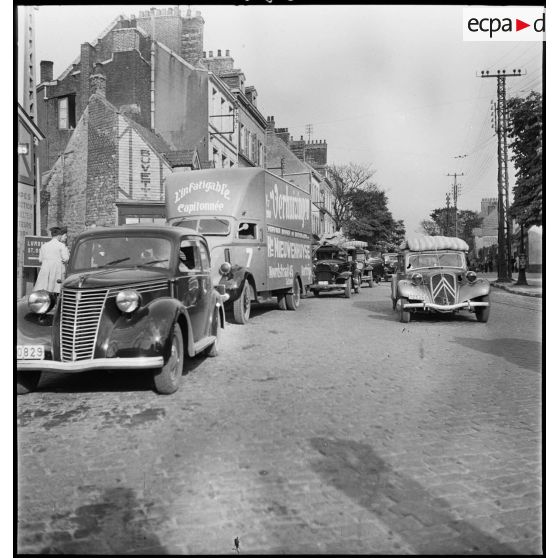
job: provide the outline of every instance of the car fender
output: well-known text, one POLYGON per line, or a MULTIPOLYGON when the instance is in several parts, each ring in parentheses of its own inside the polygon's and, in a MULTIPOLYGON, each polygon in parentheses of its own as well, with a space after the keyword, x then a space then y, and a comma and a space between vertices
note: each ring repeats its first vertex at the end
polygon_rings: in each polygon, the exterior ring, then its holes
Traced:
POLYGON ((174 324, 178 322, 183 332, 185 344, 189 356, 194 356, 194 348, 192 326, 187 310, 178 300, 171 298, 159 298, 129 314, 122 314, 111 324, 105 320, 101 320, 97 341, 95 358, 102 358, 153 356, 163 356, 166 361, 170 354, 174 324))
POLYGON ((228 303, 232 302, 240 297, 246 281, 252 286, 254 293, 256 293, 255 283, 252 275, 246 268, 238 266, 233 266, 233 267, 227 276, 222 277, 219 284, 224 285, 226 293, 229 295, 228 303))
POLYGON ((479 297, 489 295, 490 289, 490 282, 486 279, 480 278, 471 283, 466 281, 461 285, 459 297, 460 302, 473 299, 479 297))
POLYGON ((403 279, 397 282, 396 291, 397 298, 406 298, 415 299, 418 290, 422 295, 425 300, 430 298, 428 289, 423 285, 414 285, 411 280, 403 279))
POLYGON ((46 353, 52 352, 52 338, 53 320, 54 316, 53 311, 43 314, 38 314, 31 311, 28 306, 26 298, 19 301, 16 308, 17 321, 16 342, 19 345, 43 345, 46 353))

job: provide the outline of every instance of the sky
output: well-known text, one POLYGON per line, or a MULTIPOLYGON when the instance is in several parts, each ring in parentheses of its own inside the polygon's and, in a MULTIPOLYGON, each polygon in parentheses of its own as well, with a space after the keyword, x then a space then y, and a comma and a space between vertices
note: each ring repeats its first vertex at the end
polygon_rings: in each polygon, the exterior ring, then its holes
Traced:
MULTIPOLYGON (((525 76, 507 79, 508 95, 525 95, 532 89, 542 91, 542 43, 526 42, 464 42, 462 38, 462 6, 320 5, 268 5, 191 5, 192 11, 200 10, 204 19, 204 51, 230 50, 236 66, 244 71, 247 85, 254 85, 258 93, 258 107, 264 116, 274 115, 277 127, 287 127, 294 137, 307 136, 307 124, 312 124, 311 140, 327 140, 329 164, 358 163, 375 169, 374 180, 388 195, 390 209, 395 219, 404 219, 408 235, 420 231, 420 222, 434 209, 446 205, 446 193, 451 192, 455 172, 460 186, 457 208, 479 211, 482 197, 497 197, 497 175, 496 138, 491 125, 491 100, 496 100, 496 80, 477 77, 480 70, 521 68, 525 76)), ((154 5, 40 6, 35 14, 36 36, 36 61, 53 60, 55 79, 79 55, 82 42, 92 42, 120 13, 129 16, 154 5)), ((510 166, 510 189, 514 182, 514 169, 510 166)), ((162 9, 171 5, 155 5, 162 9)))

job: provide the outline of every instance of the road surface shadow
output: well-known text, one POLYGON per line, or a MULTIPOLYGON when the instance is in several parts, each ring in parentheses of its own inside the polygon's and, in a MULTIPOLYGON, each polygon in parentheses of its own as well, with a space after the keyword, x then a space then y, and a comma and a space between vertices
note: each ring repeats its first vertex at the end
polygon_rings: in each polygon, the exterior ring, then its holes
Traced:
POLYGON ((470 338, 456 337, 453 341, 467 348, 492 355, 502 357, 512 364, 540 373, 542 366, 542 342, 524 339, 507 338, 491 339, 470 338))
MULTIPOLYGON (((106 490, 94 503, 81 506, 73 512, 53 514, 50 519, 50 529, 44 535, 43 539, 49 542, 40 550, 40 554, 138 554, 165 555, 169 554, 156 535, 152 533, 150 527, 158 527, 163 519, 149 520, 145 508, 136 498, 133 490, 121 486, 106 490)), ((81 487, 86 492, 95 487, 81 487)), ((147 503, 147 507, 154 504, 147 503)))
POLYGON ((312 446, 321 456, 311 461, 311 467, 326 483, 342 492, 362 507, 376 515, 395 533, 413 547, 417 554, 496 554, 500 555, 519 554, 510 547, 498 541, 465 521, 457 519, 452 515, 450 504, 442 498, 435 497, 414 480, 394 470, 376 454, 371 446, 351 440, 329 439, 317 437, 310 440, 312 446))

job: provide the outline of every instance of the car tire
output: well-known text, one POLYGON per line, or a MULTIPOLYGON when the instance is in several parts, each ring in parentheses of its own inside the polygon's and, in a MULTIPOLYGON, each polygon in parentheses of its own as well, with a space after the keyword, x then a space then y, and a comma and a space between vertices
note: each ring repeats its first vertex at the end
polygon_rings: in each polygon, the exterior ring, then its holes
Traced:
POLYGON ((215 336, 215 341, 209 346, 205 349, 204 354, 209 357, 216 357, 219 352, 220 340, 221 336, 220 317, 218 308, 216 307, 214 311, 212 322, 212 329, 211 334, 215 336))
POLYGON ((17 395, 21 395, 29 393, 35 391, 41 377, 41 371, 27 371, 29 372, 17 373, 17 395))
POLYGON ((277 296, 278 304, 279 309, 283 311, 287 310, 286 302, 284 293, 282 294, 277 296))
POLYGON ((177 391, 181 380, 184 364, 184 346, 182 332, 179 325, 175 322, 172 332, 171 347, 171 351, 166 363, 154 373, 154 382, 156 391, 161 394, 171 394, 177 391))
POLYGON ((347 298, 351 298, 352 282, 353 281, 349 278, 346 283, 345 285, 344 292, 344 297, 347 298))
POLYGON ((317 290, 313 290, 312 292, 315 297, 318 297, 320 295, 321 291, 317 290))
POLYGON ((357 278, 356 279, 353 283, 354 290, 355 294, 358 294, 360 291, 360 280, 361 279, 357 278))
POLYGON ((235 323, 240 324, 245 324, 249 321, 251 306, 251 287, 246 279, 241 294, 233 303, 233 314, 235 323))
MULTIPOLYGON (((475 313, 477 320, 482 323, 486 323, 488 320, 490 312, 490 306, 486 306, 480 307, 475 308, 475 313)), ((481 302, 489 302, 489 297, 488 295, 481 297, 480 296, 477 300, 481 302)))
POLYGON ((287 293, 285 296, 285 301, 287 309, 291 311, 296 311, 300 304, 300 286, 297 278, 294 278, 293 284, 292 293, 287 293))
POLYGON ((410 301, 406 298, 401 298, 400 301, 400 321, 403 323, 409 323, 411 318, 411 314, 410 310, 405 310, 403 306, 404 304, 409 302, 410 301))

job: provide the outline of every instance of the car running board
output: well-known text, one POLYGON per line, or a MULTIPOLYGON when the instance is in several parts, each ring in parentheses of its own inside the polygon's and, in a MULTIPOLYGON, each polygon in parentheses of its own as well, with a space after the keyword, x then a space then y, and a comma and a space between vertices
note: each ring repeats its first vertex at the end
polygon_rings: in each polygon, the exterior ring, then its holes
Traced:
POLYGON ((208 336, 194 343, 194 353, 197 354, 201 352, 213 343, 215 342, 216 338, 216 336, 208 336))

